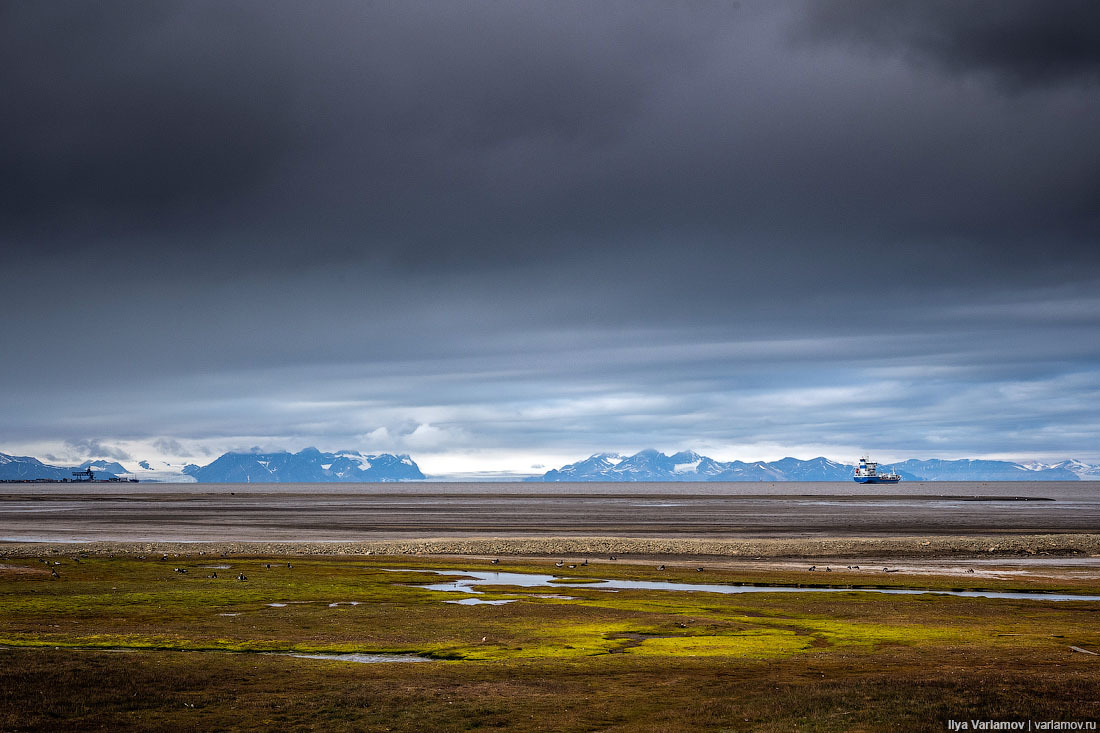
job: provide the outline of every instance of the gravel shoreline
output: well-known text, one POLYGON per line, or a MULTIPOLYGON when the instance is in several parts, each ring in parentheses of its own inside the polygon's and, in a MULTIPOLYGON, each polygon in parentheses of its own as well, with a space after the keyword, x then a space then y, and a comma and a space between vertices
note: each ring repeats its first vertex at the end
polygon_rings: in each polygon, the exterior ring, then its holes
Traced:
POLYGON ((1066 556, 1100 556, 1100 534, 1047 534, 1006 536, 864 537, 795 538, 732 540, 597 537, 447 538, 350 542, 109 542, 0 542, 0 557, 39 557, 85 553, 92 555, 148 555, 157 554, 251 556, 365 555, 475 555, 530 556, 627 555, 750 558, 875 557, 896 558, 1066 556))

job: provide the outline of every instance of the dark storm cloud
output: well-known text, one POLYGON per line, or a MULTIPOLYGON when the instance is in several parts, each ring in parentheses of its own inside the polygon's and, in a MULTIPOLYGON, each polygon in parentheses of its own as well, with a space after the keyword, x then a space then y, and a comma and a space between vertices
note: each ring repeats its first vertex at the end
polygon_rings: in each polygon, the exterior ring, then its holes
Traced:
POLYGON ((7 218, 27 225, 37 247, 94 248, 119 261, 156 258, 165 248, 199 251, 231 264, 279 270, 319 252, 413 270, 514 265, 518 262, 587 258, 591 249, 621 255, 662 252, 671 238, 731 269, 747 258, 780 267, 784 258, 812 255, 823 240, 831 253, 880 254, 918 265, 907 251, 939 253, 960 238, 978 254, 990 254, 989 234, 1009 256, 1031 248, 1036 230, 1069 226, 1055 246, 1070 247, 1096 206, 1097 157, 1076 147, 1078 130, 1043 140, 1062 111, 1056 99, 1027 110, 1002 110, 995 98, 958 99, 929 90, 912 100, 857 64, 815 70, 773 27, 800 21, 792 10, 611 3, 596 11, 584 4, 331 4, 317 14, 292 4, 194 3, 180 6, 98 5, 75 10, 36 11, 33 5, 10 5, 3 46, 9 107, 4 149, 7 218), (943 140, 980 134, 1000 138, 990 148, 942 147, 943 140), (1008 169, 1008 150, 1025 158, 1027 180, 1008 169), (767 48, 758 33, 775 33, 767 48))
POLYGON ((5 127, 5 204, 15 246, 78 252, 78 267, 95 269, 108 260, 123 271, 162 264, 188 275, 298 275, 302 268, 366 266, 420 274, 553 264, 558 281, 613 264, 634 282, 671 284, 677 296, 687 287, 722 304, 727 278, 748 289, 760 281, 754 272, 839 276, 852 259, 874 257, 922 281, 943 281, 944 269, 928 264, 947 256, 967 266, 995 255, 998 273, 1031 274, 1037 237, 1054 255, 1089 256, 1094 250, 1100 160, 1093 148, 1082 150, 1085 122, 1066 115, 1095 113, 1097 105, 1057 97, 1012 109, 996 96, 941 88, 898 88, 912 78, 871 72, 860 59, 824 63, 784 40, 802 21, 798 7, 610 3, 595 10, 587 4, 328 4, 322 14, 288 3, 194 3, 183 5, 110 4, 46 11, 14 4, 5 21, 4 86, 13 112, 5 127), (700 273, 693 258, 667 258, 670 247, 714 264, 700 273))
POLYGON ((0 85, 6 96, 0 163, 6 173, 0 181, 0 214, 11 228, 25 237, 48 238, 69 246, 87 246, 87 238, 115 234, 119 229, 186 226, 186 216, 201 208, 216 216, 222 203, 258 182, 295 141, 291 123, 282 113, 268 114, 286 107, 288 92, 277 56, 254 57, 239 45, 248 32, 247 20, 230 8, 207 5, 200 15, 166 5, 109 3, 37 6, 6 2, 0 12, 0 85))
MULTIPOLYGON (((0 239, 6 266, 0 326, 25 357, 0 361, 6 393, 0 440, 145 440, 156 450, 181 456, 209 436, 247 447, 266 437, 350 446, 367 434, 413 447, 438 442, 576 444, 690 441, 690 434, 747 441, 770 394, 789 394, 787 415, 770 434, 855 436, 875 420, 833 425, 834 397, 864 383, 896 398, 898 442, 906 407, 950 404, 953 393, 993 406, 998 384, 1024 405, 1020 383, 1088 385, 1069 376, 1095 373, 1100 312, 1092 293, 1100 277, 1100 172, 1093 5, 1037 4, 691 3, 465 3, 109 2, 84 5, 0 4, 0 169, 0 239), (905 369, 940 375, 932 391, 905 369), (742 426, 720 416, 729 409, 746 416, 742 426)), ((989 420, 990 436, 1030 423, 1021 413, 989 420)), ((940 426, 981 422, 926 407, 940 426)), ((1060 414, 1080 427, 1088 419, 1066 406, 1060 414)))
POLYGON ((820 39, 850 41, 878 51, 901 55, 935 63, 955 73, 988 73, 1013 90, 1042 88, 1064 84, 1096 85, 1100 80, 1100 6, 1089 0, 1032 0, 957 2, 950 0, 901 0, 883 3, 872 0, 827 0, 808 5, 807 30, 820 39))
POLYGON ((37 225, 34 234, 96 236, 103 224, 144 235, 216 226, 238 233, 222 216, 244 217, 253 242, 238 242, 236 248, 275 250, 284 255, 302 250, 300 241, 281 242, 278 233, 291 225, 297 238, 306 228, 331 247, 393 253, 407 244, 387 240, 439 236, 439 228, 423 226, 429 210, 457 224, 479 222, 484 211, 466 212, 469 204, 494 205, 486 197, 507 196, 525 156, 545 171, 546 146, 591 144, 622 129, 663 64, 690 54, 690 29, 651 26, 623 9, 590 19, 579 5, 550 12, 537 6, 333 3, 321 14, 292 3, 197 3, 153 7, 118 3, 45 11, 22 5, 7 5, 3 28, 4 87, 9 99, 4 151, 7 217, 37 225), (478 201, 462 196, 472 184, 478 201))

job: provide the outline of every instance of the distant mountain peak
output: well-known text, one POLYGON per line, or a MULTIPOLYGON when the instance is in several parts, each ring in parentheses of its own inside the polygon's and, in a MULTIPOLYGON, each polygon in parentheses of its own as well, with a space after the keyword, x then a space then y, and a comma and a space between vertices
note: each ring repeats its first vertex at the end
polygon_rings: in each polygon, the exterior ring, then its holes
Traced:
POLYGON ((382 482, 425 479, 424 475, 416 464, 408 455, 378 454, 365 455, 351 449, 334 453, 323 452, 313 446, 294 453, 283 451, 272 453, 226 453, 204 467, 189 466, 184 469, 185 473, 204 483, 275 483, 382 482))

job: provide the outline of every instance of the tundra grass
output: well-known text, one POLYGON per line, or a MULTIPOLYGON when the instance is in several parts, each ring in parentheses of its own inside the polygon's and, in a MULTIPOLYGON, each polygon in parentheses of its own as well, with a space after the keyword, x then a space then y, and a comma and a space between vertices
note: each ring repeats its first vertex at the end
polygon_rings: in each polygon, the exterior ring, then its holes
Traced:
MULTIPOLYGON (((1100 658, 1069 651, 1072 646, 1100 651, 1100 603, 877 594, 854 590, 838 593, 705 593, 627 590, 613 593, 577 584, 567 588, 479 587, 476 595, 418 588, 441 580, 431 569, 471 569, 554 574, 553 564, 363 558, 182 558, 156 559, 62 558, 58 566, 35 560, 6 560, 0 579, 0 730, 47 729, 279 728, 457 730, 481 727, 562 730, 616 729, 833 730, 944 730, 944 720, 970 716, 1089 720, 1100 717, 1100 658), (440 660, 432 663, 368 665, 261 655, 270 652, 414 653, 440 660), (442 602, 464 597, 515 601, 505 605, 460 606, 442 602)), ((705 571, 594 563, 568 571, 568 577, 788 584, 823 582, 812 573, 705 571)), ((1099 591, 1085 582, 1012 581, 1011 590, 1099 591)), ((943 583, 944 578, 909 579, 908 583, 943 583)))

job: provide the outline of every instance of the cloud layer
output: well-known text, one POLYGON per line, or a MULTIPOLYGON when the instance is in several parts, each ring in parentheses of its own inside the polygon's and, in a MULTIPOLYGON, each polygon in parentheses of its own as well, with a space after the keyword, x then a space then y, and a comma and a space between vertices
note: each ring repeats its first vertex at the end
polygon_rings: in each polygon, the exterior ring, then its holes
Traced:
POLYGON ((406 450, 456 464, 473 456, 513 467, 605 449, 704 447, 719 457, 775 457, 785 452, 875 449, 905 455, 1100 456, 1095 440, 1100 320, 1100 173, 1097 14, 1093 3, 868 3, 854 2, 705 4, 687 3, 329 3, 318 9, 287 2, 102 3, 82 8, 9 3, 0 13, 0 87, 7 101, 0 146, 0 243, 7 255, 2 325, 12 353, 0 363, 2 445, 91 451, 95 441, 114 450, 181 457, 243 446, 406 450))

